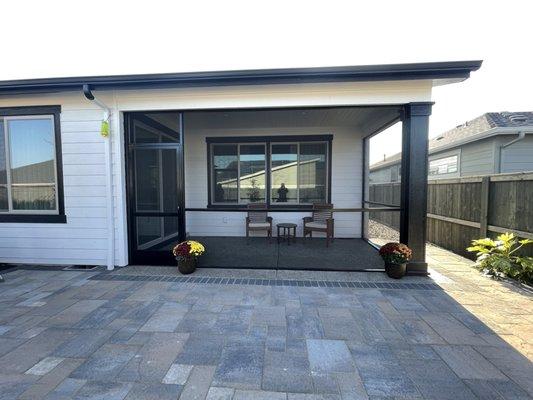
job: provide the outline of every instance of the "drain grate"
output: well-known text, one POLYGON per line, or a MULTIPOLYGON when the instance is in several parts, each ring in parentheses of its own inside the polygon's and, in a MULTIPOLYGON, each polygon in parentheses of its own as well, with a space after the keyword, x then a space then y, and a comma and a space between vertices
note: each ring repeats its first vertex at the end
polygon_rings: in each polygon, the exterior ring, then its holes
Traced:
POLYGON ((102 273, 89 278, 90 280, 111 281, 169 282, 193 284, 237 285, 274 286, 313 287, 346 288, 385 289, 405 289, 428 290, 442 290, 439 285, 431 283, 416 283, 353 281, 339 281, 305 280, 271 279, 247 278, 231 278, 209 277, 195 277, 175 276, 153 275, 149 276, 145 275, 130 275, 106 273, 102 273))
POLYGON ((99 267, 95 265, 72 265, 64 268, 63 269, 63 270, 70 271, 90 271, 95 270, 99 267))

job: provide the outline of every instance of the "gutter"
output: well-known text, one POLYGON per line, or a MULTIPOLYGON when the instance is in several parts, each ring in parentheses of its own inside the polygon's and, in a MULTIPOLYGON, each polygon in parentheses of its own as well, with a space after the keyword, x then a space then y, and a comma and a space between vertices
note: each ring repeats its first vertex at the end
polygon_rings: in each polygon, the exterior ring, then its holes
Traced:
POLYGON ((104 111, 103 124, 107 122, 107 135, 105 135, 104 127, 102 125, 102 135, 105 141, 106 182, 107 228, 108 235, 107 258, 107 270, 113 270, 115 263, 115 243, 114 210, 113 185, 112 141, 109 133, 109 121, 111 114, 111 109, 100 100, 93 95, 90 85, 84 83, 83 88, 84 95, 88 100, 93 102, 104 111))
POLYGON ((89 85, 94 90, 147 89, 173 87, 205 87, 233 85, 298 84, 305 83, 346 82, 363 82, 401 80, 441 80, 462 81, 468 79, 471 72, 479 69, 482 64, 481 60, 467 61, 438 62, 422 63, 329 67, 297 68, 219 71, 202 71, 198 72, 97 76, 52 78, 0 81, 0 95, 15 94, 48 93, 66 91, 78 91, 82 86, 89 85))
POLYGON ((524 131, 519 131, 518 133, 518 137, 505 144, 501 145, 501 149, 505 148, 523 139, 524 139, 526 132, 524 131))

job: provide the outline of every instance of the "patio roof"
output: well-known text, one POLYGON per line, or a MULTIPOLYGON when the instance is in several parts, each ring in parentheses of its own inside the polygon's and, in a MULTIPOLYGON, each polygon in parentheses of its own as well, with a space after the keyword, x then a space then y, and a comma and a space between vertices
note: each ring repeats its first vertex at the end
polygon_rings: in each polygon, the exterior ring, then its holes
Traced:
POLYGON ((0 94, 17 94, 53 92, 75 90, 81 90, 85 84, 92 90, 131 89, 175 87, 241 85, 285 84, 304 83, 379 81, 400 80, 432 80, 435 85, 459 82, 468 78, 471 72, 480 68, 482 61, 478 60, 464 61, 353 66, 299 68, 219 71, 125 75, 47 78, 0 81, 0 94))

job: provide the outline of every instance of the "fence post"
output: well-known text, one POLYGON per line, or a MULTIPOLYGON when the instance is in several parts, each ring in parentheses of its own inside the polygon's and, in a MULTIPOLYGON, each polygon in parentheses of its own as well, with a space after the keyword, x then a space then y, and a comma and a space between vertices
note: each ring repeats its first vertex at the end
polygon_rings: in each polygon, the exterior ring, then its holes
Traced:
POLYGON ((488 236, 488 228, 489 206, 490 184, 490 176, 486 176, 482 178, 481 187, 481 193, 480 216, 480 237, 484 238, 488 236))

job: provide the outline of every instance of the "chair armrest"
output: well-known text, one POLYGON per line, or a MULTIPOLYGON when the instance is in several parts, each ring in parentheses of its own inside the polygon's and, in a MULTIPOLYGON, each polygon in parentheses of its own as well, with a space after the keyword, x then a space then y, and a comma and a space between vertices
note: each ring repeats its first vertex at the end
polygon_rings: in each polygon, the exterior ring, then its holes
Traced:
POLYGON ((303 217, 303 221, 304 225, 309 222, 312 222, 313 220, 313 218, 308 216, 307 217, 303 217))
POLYGON ((267 222, 271 224, 272 224, 273 219, 271 218, 273 217, 268 216, 267 218, 267 222))

